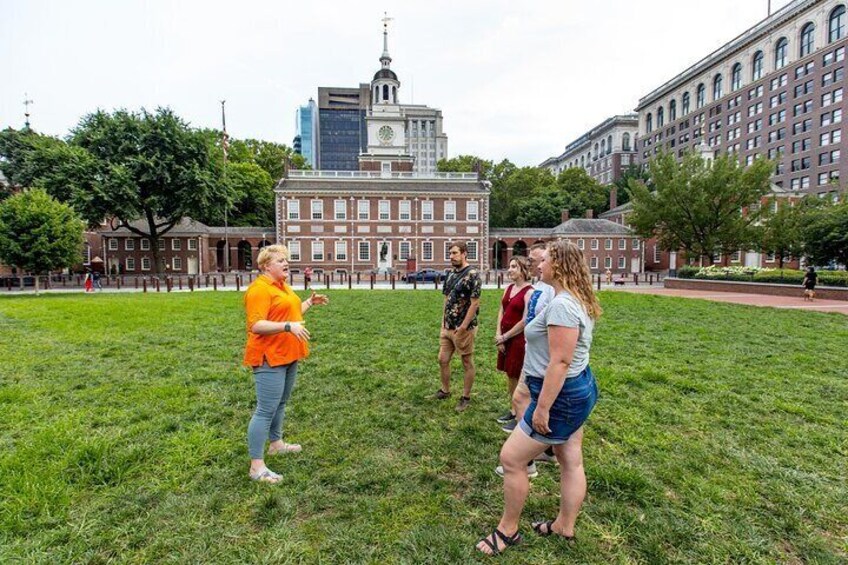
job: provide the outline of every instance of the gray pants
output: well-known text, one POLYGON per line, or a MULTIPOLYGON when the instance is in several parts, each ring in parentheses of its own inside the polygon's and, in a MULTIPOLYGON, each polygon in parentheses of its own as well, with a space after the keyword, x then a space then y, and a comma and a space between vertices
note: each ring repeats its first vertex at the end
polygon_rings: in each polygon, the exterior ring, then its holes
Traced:
POLYGON ((271 367, 266 362, 262 365, 253 369, 256 387, 257 405, 248 427, 248 446, 251 459, 264 459, 264 450, 266 441, 274 442, 281 439, 284 420, 286 403, 290 397, 295 383, 298 363, 296 361, 286 365, 271 367))

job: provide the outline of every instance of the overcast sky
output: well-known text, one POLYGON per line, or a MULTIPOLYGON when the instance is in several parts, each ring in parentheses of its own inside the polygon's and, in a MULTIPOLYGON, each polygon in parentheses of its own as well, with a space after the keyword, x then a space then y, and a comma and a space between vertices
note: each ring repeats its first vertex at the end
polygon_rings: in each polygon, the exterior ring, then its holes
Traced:
MULTIPOLYGON (((415 2, 246 0, 242 2, 159 0, 0 0, 0 127, 23 127, 25 92, 33 101, 31 123, 38 132, 64 136, 85 114, 97 109, 170 107, 195 127, 220 127, 220 99, 226 99, 228 129, 232 136, 257 138, 292 144, 296 107, 317 95, 317 86, 353 86, 369 81, 380 65, 383 11, 390 13, 389 48, 401 85, 400 102, 424 104, 442 109, 450 156, 466 153, 497 160, 507 158, 520 165, 534 165, 563 151, 565 145, 609 116, 633 110, 639 98, 767 16, 767 0, 536 0, 532 2, 465 0, 415 2)), ((772 0, 774 11, 789 1, 772 0)))

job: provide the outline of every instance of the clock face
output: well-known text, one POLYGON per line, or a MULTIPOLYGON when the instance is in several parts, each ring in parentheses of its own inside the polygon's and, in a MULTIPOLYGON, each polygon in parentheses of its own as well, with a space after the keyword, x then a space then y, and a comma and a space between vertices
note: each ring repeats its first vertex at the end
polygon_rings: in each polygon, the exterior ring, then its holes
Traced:
POLYGON ((384 125, 378 131, 378 136, 381 143, 386 144, 392 141, 394 137, 394 130, 390 126, 384 125))

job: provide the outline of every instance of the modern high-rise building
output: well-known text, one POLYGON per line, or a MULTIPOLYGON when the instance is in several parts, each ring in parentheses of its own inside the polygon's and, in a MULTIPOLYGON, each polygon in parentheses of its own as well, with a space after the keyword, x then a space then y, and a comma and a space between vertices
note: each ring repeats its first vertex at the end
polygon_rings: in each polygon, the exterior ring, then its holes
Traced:
POLYGON ((845 64, 848 35, 846 24, 846 2, 835 0, 795 0, 641 98, 637 108, 639 116, 638 159, 644 163, 660 150, 670 151, 681 157, 685 150, 707 149, 713 154, 734 153, 747 165, 759 156, 776 161, 773 182, 778 187, 796 192, 833 196, 838 194, 840 178, 848 177, 848 160, 840 159, 847 142, 842 138, 845 80, 845 64))
POLYGON ((612 116, 588 131, 566 146, 565 151, 558 156, 549 158, 538 166, 549 169, 555 176, 568 168, 582 168, 592 177, 600 183, 609 184, 619 179, 627 168, 636 164, 636 146, 635 141, 638 130, 638 116, 634 114, 612 116))
POLYGON ((380 58, 381 66, 370 83, 361 83, 358 88, 322 87, 318 88, 317 162, 314 168, 321 170, 376 170, 373 155, 395 155, 397 163, 392 170, 428 173, 435 172, 438 160, 447 158, 447 136, 443 130, 443 120, 441 110, 422 105, 401 104, 399 93, 401 83, 395 71, 391 69, 391 58, 388 52, 388 34, 384 25, 383 50, 380 58))
POLYGON ((307 105, 299 107, 296 114, 296 135, 293 142, 293 148, 296 153, 301 154, 313 169, 316 168, 316 161, 318 141, 317 139, 318 129, 318 109, 314 100, 311 97, 307 105))

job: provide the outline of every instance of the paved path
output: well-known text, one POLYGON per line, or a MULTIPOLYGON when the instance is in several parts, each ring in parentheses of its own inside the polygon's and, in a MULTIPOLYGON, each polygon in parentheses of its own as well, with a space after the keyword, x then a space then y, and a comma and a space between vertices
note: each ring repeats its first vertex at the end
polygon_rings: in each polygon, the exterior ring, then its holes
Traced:
POLYGON ((641 286, 633 286, 617 287, 612 290, 638 293, 689 298, 695 298, 721 302, 767 307, 840 313, 848 315, 848 301, 830 300, 817 299, 812 302, 805 302, 801 296, 795 297, 777 296, 741 293, 677 289, 669 289, 659 286, 641 286))

